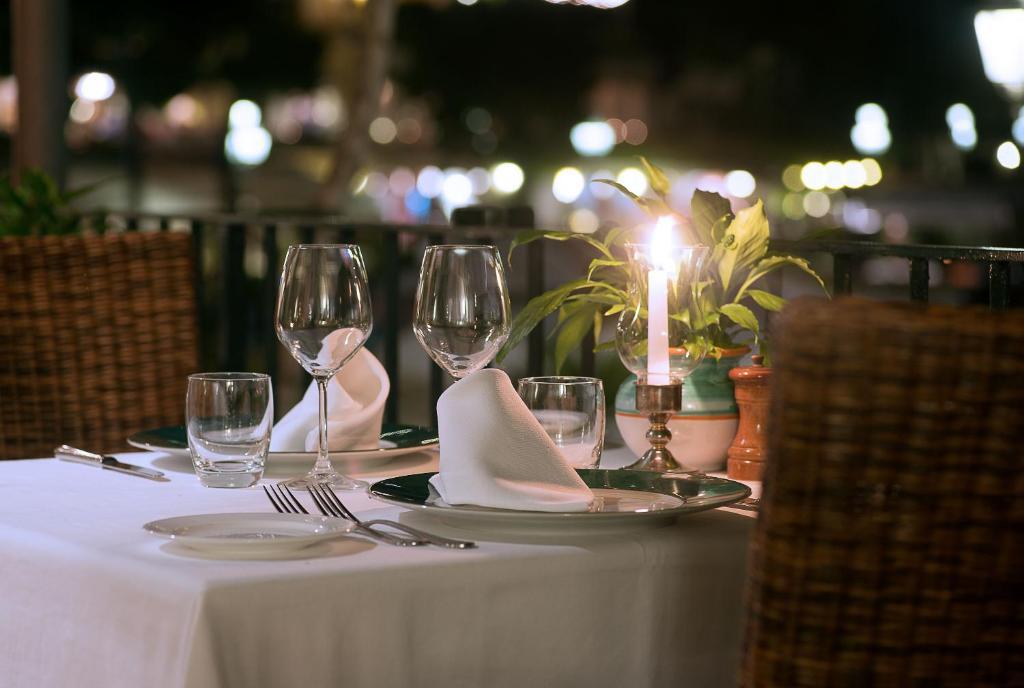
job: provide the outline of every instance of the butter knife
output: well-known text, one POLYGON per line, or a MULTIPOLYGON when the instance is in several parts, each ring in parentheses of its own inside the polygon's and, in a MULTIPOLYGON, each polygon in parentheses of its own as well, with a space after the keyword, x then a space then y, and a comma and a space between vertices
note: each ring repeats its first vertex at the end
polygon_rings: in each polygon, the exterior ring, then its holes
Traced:
POLYGON ((66 445, 61 445, 54 450, 54 456, 62 460, 81 463, 95 466, 114 471, 162 482, 168 481, 163 472, 123 462, 112 456, 98 454, 66 445))

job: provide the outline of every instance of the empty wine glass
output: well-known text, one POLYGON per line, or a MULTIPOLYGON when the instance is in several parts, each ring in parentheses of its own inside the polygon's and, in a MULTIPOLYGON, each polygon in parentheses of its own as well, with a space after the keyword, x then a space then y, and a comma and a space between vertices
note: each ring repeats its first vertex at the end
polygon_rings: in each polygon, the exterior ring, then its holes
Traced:
POLYGON ((366 483, 352 479, 334 470, 329 459, 327 436, 327 386, 330 380, 365 343, 372 328, 372 314, 368 283, 362 254, 358 245, 333 245, 297 245, 289 247, 284 262, 276 310, 276 330, 278 338, 303 368, 313 376, 319 390, 319 438, 316 464, 306 476, 290 480, 284 483, 293 489, 305 489, 310 483, 327 484, 338 489, 361 489, 366 483))
POLYGON ((438 245, 427 247, 423 259, 415 302, 413 328, 417 340, 435 362, 457 380, 486 366, 498 352, 509 335, 510 306, 508 292, 500 255, 494 246, 438 245))

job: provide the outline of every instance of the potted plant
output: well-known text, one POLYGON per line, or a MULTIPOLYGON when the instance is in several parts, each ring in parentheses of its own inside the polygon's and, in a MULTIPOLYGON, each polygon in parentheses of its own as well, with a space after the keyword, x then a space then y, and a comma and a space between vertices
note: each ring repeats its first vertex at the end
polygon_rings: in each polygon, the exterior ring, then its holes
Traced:
POLYGON ((52 178, 39 170, 27 169, 22 172, 20 184, 16 184, 8 177, 0 178, 0 236, 32 236, 76 234, 79 230, 80 216, 71 208, 71 201, 96 189, 95 185, 68 191, 61 190, 52 178))
MULTIPOLYGON (((704 324, 701 344, 709 354, 684 383, 683 409, 670 424, 674 437, 670 449, 690 467, 706 470, 720 469, 737 427, 737 409, 728 373, 754 346, 767 353, 753 306, 779 312, 787 301, 764 287, 763 278, 786 266, 806 272, 825 290, 822 279, 803 258, 769 253, 769 224, 761 202, 734 213, 728 201, 719 194, 698 190, 693 195, 689 217, 671 208, 668 201, 669 183, 665 173, 641 157, 654 197, 639 197, 612 180, 600 180, 627 195, 652 218, 671 217, 685 243, 706 245, 711 248, 700 295, 704 324)), ((556 287, 528 302, 513 321, 509 338, 496 359, 500 361, 547 316, 558 312, 554 336, 554 366, 559 372, 571 351, 579 347, 587 334, 592 331, 597 351, 616 347, 613 340, 603 342, 604 318, 618 315, 630 306, 629 284, 630 269, 625 253, 625 244, 645 241, 638 228, 615 227, 598 236, 560 231, 530 230, 520 233, 511 244, 510 259, 516 247, 538 240, 577 241, 595 252, 585 275, 556 287)), ((616 423, 628 446, 639 454, 646 446, 647 418, 635 411, 634 396, 635 377, 629 377, 615 396, 616 423)), ((686 314, 670 314, 681 319, 686 314)))

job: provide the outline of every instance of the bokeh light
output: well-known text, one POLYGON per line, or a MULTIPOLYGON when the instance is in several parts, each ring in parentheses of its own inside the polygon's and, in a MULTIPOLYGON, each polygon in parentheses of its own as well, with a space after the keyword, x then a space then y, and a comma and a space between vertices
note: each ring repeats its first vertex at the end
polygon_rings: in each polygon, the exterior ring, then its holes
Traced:
POLYGON ((600 220, 596 213, 586 208, 578 208, 571 213, 568 219, 569 229, 575 233, 590 234, 596 232, 600 225, 600 220))
POLYGON ((456 167, 446 171, 444 177, 441 190, 441 196, 444 202, 451 207, 456 207, 468 204, 471 200, 473 196, 472 182, 466 174, 461 170, 456 167))
POLYGON ((881 182, 883 176, 882 169, 879 163, 872 158, 866 158, 860 161, 865 170, 866 178, 865 182, 867 186, 873 186, 881 182))
POLYGON ((614 147, 616 140, 615 132, 610 124, 604 121, 588 121, 576 124, 570 131, 570 141, 575 151, 579 154, 585 156, 600 156, 607 155, 614 147))
POLYGON ((803 207, 807 215, 816 218, 824 217, 829 211, 831 203, 828 195, 820 191, 811 191, 804 196, 803 201, 803 207))
POLYGON ((574 202, 581 194, 584 188, 585 182, 583 175, 576 167, 564 167, 557 171, 553 179, 552 186, 552 192, 555 198, 560 202, 568 204, 574 202))
POLYGON ((791 191, 801 191, 806 188, 801 178, 802 167, 797 164, 791 164, 786 167, 782 174, 782 180, 787 189, 791 191))
POLYGON ((648 182, 646 177, 640 169, 633 167, 627 167, 620 171, 616 179, 617 182, 633 193, 638 196, 642 196, 648 191, 648 182))
POLYGON ((1010 170, 1014 170, 1020 167, 1021 161, 1021 155, 1020 151, 1012 141, 1005 141, 998 146, 996 153, 996 161, 1003 167, 1010 170))
POLYGON ((393 120, 388 117, 381 116, 374 119, 369 126, 369 137, 376 143, 384 145, 391 143, 397 136, 397 127, 393 120))
POLYGON ((250 126, 230 129, 225 138, 225 152, 228 160, 236 164, 251 166, 259 165, 266 161, 271 151, 272 145, 272 138, 268 131, 258 126, 250 126))
POLYGON ((838 161, 829 161, 824 166, 825 184, 829 189, 836 190, 843 188, 844 176, 844 168, 842 163, 838 161))
POLYGON ((443 172, 437 167, 432 165, 428 165, 420 170, 417 176, 416 187, 419 194, 428 199, 432 199, 441 195, 443 185, 445 177, 443 172))
POLYGON ((819 162, 809 162, 804 165, 801 170, 800 177, 803 186, 812 190, 819 190, 824 188, 826 184, 825 166, 819 162))
POLYGON ((116 85, 115 81, 111 75, 101 72, 89 72, 80 76, 76 81, 74 88, 75 95, 79 98, 96 102, 105 100, 111 97, 114 93, 116 89, 116 85))
POLYGON ((745 170, 734 170, 725 175, 725 186, 729 195, 738 198, 746 198, 752 195, 756 188, 756 181, 752 174, 745 170))
POLYGON ((243 99, 234 102, 230 107, 228 118, 230 127, 239 129, 246 128, 257 127, 261 124, 262 118, 262 112, 259 106, 254 101, 243 99))
POLYGON ((522 186, 524 182, 524 173, 521 167, 513 162, 502 162, 494 167, 491 174, 492 182, 494 189, 498 192, 504 194, 511 194, 517 192, 522 186))

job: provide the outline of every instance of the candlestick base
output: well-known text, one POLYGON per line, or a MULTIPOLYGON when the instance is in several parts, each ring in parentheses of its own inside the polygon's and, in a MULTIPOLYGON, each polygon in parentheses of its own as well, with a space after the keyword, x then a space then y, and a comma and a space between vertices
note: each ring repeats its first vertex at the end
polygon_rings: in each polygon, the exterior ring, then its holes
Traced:
POLYGON ((646 436, 651 446, 638 461, 625 467, 630 470, 641 470, 659 472, 678 472, 688 470, 677 461, 667 447, 673 435, 666 425, 676 411, 680 410, 682 398, 682 382, 675 382, 665 385, 654 385, 638 382, 636 386, 636 407, 639 412, 647 412, 650 424, 646 436))

